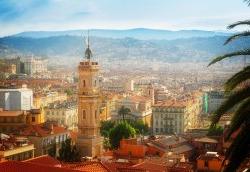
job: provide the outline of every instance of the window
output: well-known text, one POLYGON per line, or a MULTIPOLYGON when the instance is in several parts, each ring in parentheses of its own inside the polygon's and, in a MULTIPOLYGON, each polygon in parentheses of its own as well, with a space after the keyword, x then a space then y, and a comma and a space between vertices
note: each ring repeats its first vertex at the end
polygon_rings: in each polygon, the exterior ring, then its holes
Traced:
POLYGON ((84 109, 82 112, 82 119, 86 119, 86 111, 84 109))
POLYGON ((32 117, 32 122, 35 122, 35 117, 32 117))
POLYGON ((97 110, 95 110, 95 119, 97 119, 97 110))
POLYGON ((85 80, 83 80, 83 87, 87 86, 86 85, 85 80))
POLYGON ((97 83, 96 79, 94 82, 94 86, 96 87, 97 83))

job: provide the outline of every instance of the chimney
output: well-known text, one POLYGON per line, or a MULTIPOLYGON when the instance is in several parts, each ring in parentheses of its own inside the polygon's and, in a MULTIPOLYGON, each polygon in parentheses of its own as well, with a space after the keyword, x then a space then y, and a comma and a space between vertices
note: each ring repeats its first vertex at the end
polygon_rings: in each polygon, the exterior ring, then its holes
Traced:
POLYGON ((53 129, 53 124, 51 124, 50 127, 51 131, 50 134, 54 134, 53 129))

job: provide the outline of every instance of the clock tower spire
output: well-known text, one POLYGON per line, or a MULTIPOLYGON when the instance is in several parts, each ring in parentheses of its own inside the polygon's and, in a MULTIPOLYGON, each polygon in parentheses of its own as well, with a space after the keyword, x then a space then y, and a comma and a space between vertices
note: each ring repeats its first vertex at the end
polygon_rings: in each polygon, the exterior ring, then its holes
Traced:
POLYGON ((81 152, 81 156, 85 156, 92 157, 100 156, 102 154, 103 146, 103 139, 100 135, 100 119, 99 115, 100 111, 100 98, 99 77, 98 79, 99 73, 99 69, 100 67, 98 63, 92 60, 92 52, 90 48, 89 40, 89 36, 88 34, 87 43, 87 47, 85 51, 85 60, 81 61, 78 67, 79 76, 78 93, 78 135, 77 144, 81 152))

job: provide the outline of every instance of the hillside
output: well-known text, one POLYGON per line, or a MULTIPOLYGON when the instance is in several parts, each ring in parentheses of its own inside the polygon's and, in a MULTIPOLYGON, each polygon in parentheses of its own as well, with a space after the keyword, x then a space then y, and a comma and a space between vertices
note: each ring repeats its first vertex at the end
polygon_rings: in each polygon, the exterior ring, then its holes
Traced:
MULTIPOLYGON (((200 37, 224 36, 226 36, 230 35, 230 33, 220 32, 215 31, 193 30, 182 30, 176 31, 166 30, 152 29, 140 28, 136 28, 134 29, 121 30, 101 29, 90 29, 90 35, 95 37, 116 38, 120 38, 120 39, 124 38, 129 37, 142 40, 170 40, 187 38, 200 37)), ((67 31, 37 31, 23 32, 12 36, 19 37, 41 38, 49 37, 58 36, 66 36, 64 35, 73 36, 86 36, 87 34, 87 30, 69 30, 67 31)))
MULTIPOLYGON (((141 59, 153 59, 172 62, 185 61, 208 61, 212 56, 227 52, 245 48, 250 43, 249 39, 242 39, 234 42, 226 46, 222 46, 226 38, 225 36, 213 36, 215 37, 195 38, 168 40, 141 40, 130 38, 114 39, 110 38, 92 37, 90 38, 91 42, 91 47, 95 55, 103 59, 115 59, 117 60, 138 58, 141 59)), ((77 36, 58 36, 39 38, 34 38, 10 36, 8 37, 0 38, 0 58, 14 54, 19 54, 23 55, 32 54, 50 58, 56 56, 59 58, 65 56, 75 58, 81 57, 83 54, 85 46, 83 37, 77 36)))

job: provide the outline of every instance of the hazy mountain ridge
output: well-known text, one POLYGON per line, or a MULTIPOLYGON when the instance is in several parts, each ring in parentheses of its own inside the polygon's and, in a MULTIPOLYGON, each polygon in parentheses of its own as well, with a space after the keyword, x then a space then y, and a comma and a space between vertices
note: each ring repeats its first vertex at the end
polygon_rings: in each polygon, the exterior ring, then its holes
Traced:
MULTIPOLYGON (((142 40, 149 40, 153 39, 160 40, 164 39, 169 40, 184 38, 201 37, 222 36, 227 36, 231 34, 231 33, 213 31, 193 30, 182 30, 176 31, 166 30, 152 29, 140 28, 136 28, 134 29, 119 30, 99 29, 89 29, 91 37, 92 36, 98 37, 113 38, 124 38, 129 37, 142 40)), ((73 36, 86 36, 87 34, 87 30, 69 30, 67 31, 37 31, 23 32, 12 36, 19 37, 44 38, 46 37, 59 36, 66 36, 64 35, 73 36)))
MULTIPOLYGON (((113 60, 132 59, 153 59, 170 62, 187 61, 209 61, 213 56, 228 52, 231 52, 235 50, 246 48, 250 41, 249 39, 241 39, 226 46, 222 46, 227 37, 225 36, 212 36, 214 37, 176 39, 174 40, 140 40, 132 38, 124 38, 120 39, 97 37, 90 37, 91 47, 95 56, 97 56, 103 59, 113 60)), ((13 54, 23 54, 21 55, 33 54, 39 56, 51 58, 59 58, 64 57, 77 58, 82 57, 86 46, 83 37, 79 36, 58 36, 37 38, 11 36, 9 37, 0 38, 0 57, 13 54)))

